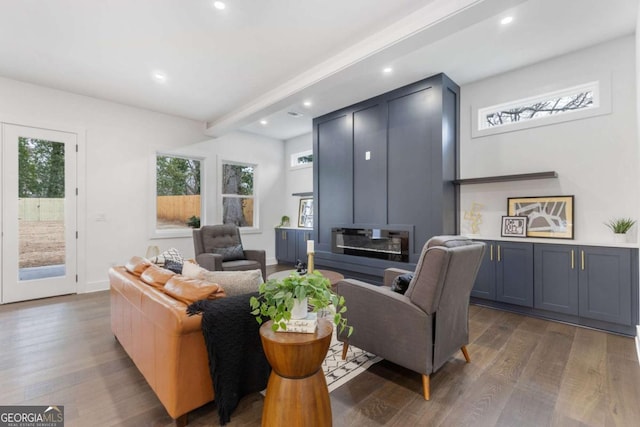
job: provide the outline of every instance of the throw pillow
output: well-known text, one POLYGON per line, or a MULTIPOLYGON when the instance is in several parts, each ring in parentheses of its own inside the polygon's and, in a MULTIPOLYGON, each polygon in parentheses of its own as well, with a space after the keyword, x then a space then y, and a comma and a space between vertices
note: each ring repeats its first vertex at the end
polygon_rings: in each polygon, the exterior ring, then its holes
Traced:
POLYGON ((140 279, 146 283, 154 287, 158 288, 162 288, 169 279, 175 275, 174 272, 156 265, 152 264, 141 274, 140 279))
POLYGON ((413 277, 413 273, 405 273, 407 274, 402 274, 395 277, 391 285, 391 290, 398 293, 404 294, 406 291, 413 277))
POLYGON ((165 293, 175 299, 188 305, 196 301, 206 299, 218 299, 226 296, 223 288, 216 284, 210 283, 203 280, 187 278, 179 275, 175 275, 167 281, 163 289, 165 293))
POLYGON ((259 285, 263 283, 263 279, 261 270, 233 271, 210 271, 206 270, 201 274, 200 278, 209 282, 217 283, 223 287, 227 296, 233 296, 250 293, 257 292, 259 285))
POLYGON ((133 256, 125 265, 126 270, 135 275, 139 277, 151 264, 151 262, 145 258, 137 256, 133 256))
POLYGON ((177 262, 182 264, 184 261, 184 259, 176 248, 170 248, 157 256, 150 259, 150 261, 163 267, 167 260, 169 260, 177 262))
POLYGON ((164 264, 164 268, 169 270, 177 274, 182 274, 183 264, 172 260, 166 260, 164 264))
POLYGON ((201 278, 200 275, 204 272, 208 271, 197 264, 189 261, 185 261, 182 268, 182 275, 192 279, 196 279, 201 278))
POLYGON ((237 245, 223 248, 217 248, 213 249, 213 253, 219 254, 223 256, 223 261, 245 260, 245 258, 243 249, 241 244, 237 245))

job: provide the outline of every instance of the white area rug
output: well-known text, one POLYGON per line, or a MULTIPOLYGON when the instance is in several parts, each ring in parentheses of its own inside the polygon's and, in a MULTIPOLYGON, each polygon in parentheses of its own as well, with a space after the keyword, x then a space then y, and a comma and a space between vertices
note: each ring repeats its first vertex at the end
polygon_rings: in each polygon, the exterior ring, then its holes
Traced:
POLYGON ((372 365, 382 360, 382 358, 353 346, 349 346, 347 354, 346 360, 341 360, 343 346, 342 342, 338 341, 334 330, 332 341, 325 359, 322 366, 330 393, 352 379, 367 369, 372 365))

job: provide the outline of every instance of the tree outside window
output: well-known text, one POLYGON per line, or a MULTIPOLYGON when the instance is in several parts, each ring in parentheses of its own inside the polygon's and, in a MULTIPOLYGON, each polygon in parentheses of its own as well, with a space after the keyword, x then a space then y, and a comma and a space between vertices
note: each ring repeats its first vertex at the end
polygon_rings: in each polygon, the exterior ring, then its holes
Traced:
POLYGON ((186 229, 190 225, 199 224, 201 213, 201 161, 197 159, 162 155, 158 155, 156 163, 156 180, 157 200, 156 213, 157 211, 156 229, 186 229), (193 220, 197 217, 197 222, 193 220))
POLYGON ((256 223, 255 218, 254 202, 255 198, 254 183, 256 165, 251 165, 223 162, 222 165, 222 182, 221 195, 222 193, 223 221, 224 224, 234 224, 240 227, 254 227, 256 223))

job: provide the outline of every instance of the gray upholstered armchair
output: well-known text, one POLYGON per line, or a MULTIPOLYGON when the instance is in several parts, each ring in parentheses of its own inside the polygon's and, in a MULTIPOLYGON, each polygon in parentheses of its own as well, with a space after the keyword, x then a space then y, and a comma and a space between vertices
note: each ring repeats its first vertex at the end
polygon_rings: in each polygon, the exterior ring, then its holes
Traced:
POLYGON ((430 399, 429 382, 430 375, 440 368, 456 351, 461 350, 467 362, 471 361, 466 349, 468 342, 468 307, 470 294, 485 248, 484 243, 472 241, 460 236, 439 236, 431 238, 424 247, 412 279, 404 295, 393 291, 389 286, 395 277, 407 271, 392 268, 385 271, 384 286, 376 286, 352 279, 337 282, 337 292, 346 299, 348 323, 354 327, 353 334, 347 339, 344 334, 339 337, 344 342, 343 359, 350 344, 375 354, 385 359, 421 374, 423 379, 423 392, 425 400, 430 399))
POLYGON ((196 260, 199 265, 211 271, 218 271, 222 270, 231 271, 240 271, 260 269, 264 280, 266 280, 266 254, 265 250, 248 250, 243 248, 239 228, 234 225, 212 225, 193 230, 193 236, 196 260))

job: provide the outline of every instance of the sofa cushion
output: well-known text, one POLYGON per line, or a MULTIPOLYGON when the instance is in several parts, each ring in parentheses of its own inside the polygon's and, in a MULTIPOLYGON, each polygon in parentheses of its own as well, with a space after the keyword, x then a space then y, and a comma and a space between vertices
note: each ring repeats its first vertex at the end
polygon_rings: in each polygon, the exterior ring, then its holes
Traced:
POLYGON ((391 290, 398 293, 403 294, 406 292, 414 275, 411 273, 407 273, 396 276, 391 283, 391 290))
POLYGON ((261 270, 257 269, 258 270, 238 271, 210 271, 206 270, 201 274, 200 278, 206 281, 218 284, 223 287, 226 295, 231 296, 257 292, 259 286, 263 281, 261 270))
POLYGON ((200 278, 202 273, 208 271, 200 266, 196 263, 189 261, 185 261, 183 265, 182 271, 182 275, 189 278, 195 279, 200 278))
POLYGON ((139 277, 151 264, 151 262, 145 258, 137 256, 133 256, 125 265, 126 270, 135 275, 139 277))
POLYGON ((216 248, 212 250, 213 253, 222 255, 223 259, 223 262, 239 260, 243 260, 246 259, 243 250, 242 245, 239 244, 237 245, 221 248, 216 248))
POLYGON ((166 261, 171 260, 180 263, 184 263, 184 259, 176 248, 171 248, 150 259, 150 261, 154 263, 159 265, 164 266, 166 261))
POLYGON ((223 288, 217 284, 198 279, 193 279, 178 275, 176 275, 167 281, 163 289, 165 293, 173 298, 182 302, 188 305, 196 301, 204 299, 216 299, 226 296, 223 288))
POLYGON ((166 260, 164 264, 164 268, 169 270, 177 274, 182 274, 183 264, 176 261, 170 260, 166 260))
POLYGON ((141 274, 140 279, 144 282, 154 287, 158 288, 162 288, 170 278, 174 276, 176 273, 167 269, 166 269, 154 264, 152 264, 141 274))

